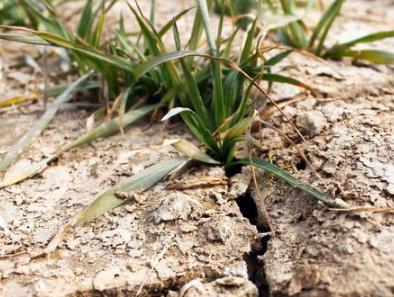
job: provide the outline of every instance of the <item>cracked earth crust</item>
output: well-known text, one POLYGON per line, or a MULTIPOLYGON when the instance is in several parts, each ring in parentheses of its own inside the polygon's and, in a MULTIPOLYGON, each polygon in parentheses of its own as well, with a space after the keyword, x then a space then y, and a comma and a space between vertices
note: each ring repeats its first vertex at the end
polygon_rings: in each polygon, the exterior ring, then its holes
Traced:
MULTIPOLYGON (((0 233, 0 295, 5 297, 34 296, 134 296, 140 291, 140 296, 190 297, 195 296, 249 297, 266 296, 393 296, 394 234, 394 216, 392 212, 343 212, 332 210, 282 182, 259 172, 258 177, 260 190, 278 236, 266 237, 267 225, 262 214, 262 202, 249 187, 250 175, 248 168, 229 178, 221 167, 188 167, 176 181, 184 183, 201 178, 212 178, 221 182, 211 186, 177 190, 170 187, 174 182, 163 181, 141 195, 138 203, 132 202, 71 231, 55 253, 47 258, 32 259, 30 255, 41 251, 59 228, 93 201, 96 195, 116 183, 148 166, 177 154, 169 148, 151 151, 150 146, 161 144, 164 139, 179 138, 193 139, 183 126, 174 123, 164 133, 159 125, 148 128, 147 122, 141 121, 119 134, 96 141, 64 154, 41 174, 19 184, 0 190, 0 211, 10 227, 10 234, 0 233)), ((309 141, 304 144, 278 113, 274 112, 269 121, 292 137, 304 151, 322 178, 318 179, 293 148, 282 138, 269 130, 262 130, 262 145, 257 152, 305 182, 324 191, 352 207, 394 207, 394 99, 393 68, 389 66, 354 65, 348 60, 330 63, 347 78, 343 79, 329 67, 300 55, 291 55, 285 71, 315 87, 323 95, 320 99, 298 88, 282 85, 274 85, 273 96, 279 102, 299 97, 299 102, 287 106, 283 109, 309 141)), ((88 111, 74 111, 72 105, 65 105, 59 114, 32 146, 10 170, 16 170, 54 153, 61 144, 77 137, 85 128, 88 111)), ((366 32, 387 29, 394 16, 394 3, 390 1, 353 1, 346 2, 347 9, 333 29, 335 33, 330 42, 352 38, 355 30, 366 32)), ((0 155, 4 155, 37 118, 43 107, 41 102, 0 114, 0 155)), ((43 79, 38 72, 16 75, 6 68, 0 90, 9 97, 43 87, 43 79)), ((388 49, 394 49, 393 40, 387 40, 378 44, 388 49)), ((170 6, 162 5, 163 15, 169 15, 170 6)), ((149 8, 148 1, 141 1, 143 9, 149 8)))

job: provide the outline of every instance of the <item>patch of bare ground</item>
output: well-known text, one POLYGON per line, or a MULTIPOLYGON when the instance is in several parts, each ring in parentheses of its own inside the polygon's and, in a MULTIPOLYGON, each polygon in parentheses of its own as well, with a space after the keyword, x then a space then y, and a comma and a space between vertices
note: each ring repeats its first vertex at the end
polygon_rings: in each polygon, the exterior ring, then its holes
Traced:
MULTIPOLYGON (((391 268, 394 260, 392 253, 394 246, 394 214, 390 212, 375 213, 363 212, 347 212, 331 211, 319 203, 313 203, 310 198, 280 182, 273 183, 268 177, 261 177, 261 190, 278 235, 269 241, 267 252, 260 258, 272 296, 392 296, 394 288, 392 281, 394 275, 391 268)), ((394 118, 394 88, 392 87, 373 95, 360 95, 349 101, 321 102, 310 100, 299 104, 294 120, 305 124, 300 126, 304 132, 313 134, 313 138, 301 146, 310 157, 314 165, 322 176, 324 182, 317 179, 300 158, 295 156, 292 148, 271 150, 279 164, 291 164, 290 171, 299 178, 319 188, 324 188, 335 197, 342 199, 352 207, 373 207, 382 208, 393 207, 394 163, 394 143, 392 119, 394 118)), ((258 206, 260 200, 255 198, 258 206)))
MULTIPOLYGON (((40 176, 1 191, 1 210, 11 229, 10 234, 1 234, 1 255, 17 253, 24 250, 28 254, 0 259, 1 282, 0 289, 4 296, 129 296, 141 291, 141 296, 161 296, 172 288, 181 288, 190 281, 196 280, 186 288, 184 296, 194 296, 194 291, 220 292, 232 293, 236 296, 255 296, 256 287, 248 281, 247 267, 243 259, 244 254, 249 252, 256 230, 241 214, 235 200, 248 186, 239 184, 235 185, 227 179, 222 169, 217 167, 207 168, 194 167, 183 173, 181 179, 160 184, 140 196, 140 203, 130 203, 71 232, 58 251, 48 258, 32 259, 31 255, 40 250, 60 226, 91 202, 97 193, 123 178, 165 158, 169 158, 174 154, 167 149, 157 152, 148 150, 147 145, 175 136, 168 132, 160 136, 160 126, 155 126, 147 130, 144 124, 126 130, 124 139, 119 135, 107 138, 96 143, 67 153, 40 176), (221 182, 216 186, 185 190, 165 189, 168 184, 179 186, 200 177, 210 177, 221 182)), ((60 131, 49 129, 43 137, 43 141, 52 141, 60 131)), ((58 118, 59 124, 68 118, 65 114, 58 118)), ((181 131, 176 127, 177 138, 181 131)), ((63 133, 69 127, 62 126, 63 133)))

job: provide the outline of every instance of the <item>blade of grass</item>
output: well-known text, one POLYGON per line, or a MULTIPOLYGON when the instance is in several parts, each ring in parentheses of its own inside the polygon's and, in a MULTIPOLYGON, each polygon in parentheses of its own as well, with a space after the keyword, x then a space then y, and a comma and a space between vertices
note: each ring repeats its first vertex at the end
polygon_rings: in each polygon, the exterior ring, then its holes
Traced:
POLYGON ((24 137, 9 151, 0 164, 0 173, 11 164, 17 157, 20 154, 30 145, 34 138, 38 136, 45 128, 52 119, 58 110, 61 105, 68 99, 69 95, 73 92, 76 87, 88 78, 91 75, 89 74, 83 76, 70 85, 52 104, 40 119, 41 120, 37 121, 24 137))
POLYGON ((264 63, 264 66, 269 66, 267 67, 273 66, 277 64, 287 57, 288 56, 293 52, 293 49, 292 49, 285 51, 276 55, 269 59, 264 63))
POLYGON ((203 55, 199 52, 191 51, 180 51, 178 52, 174 52, 163 54, 157 57, 152 58, 146 62, 141 64, 136 67, 135 68, 133 73, 137 79, 150 71, 154 68, 162 64, 162 63, 171 61, 186 57, 195 56, 199 56, 203 55))
POLYGON ((93 16, 93 1, 91 0, 87 0, 83 11, 76 31, 79 36, 86 40, 88 39, 90 33, 93 26, 94 19, 93 16))
MULTIPOLYGON (((211 67, 213 82, 213 98, 212 102, 214 114, 215 123, 215 127, 219 127, 220 125, 226 117, 226 107, 224 98, 223 93, 223 87, 221 79, 221 71, 219 63, 216 61, 211 61, 211 67)), ((211 55, 219 59, 219 52, 216 46, 215 40, 212 33, 211 28, 211 24, 210 20, 209 11, 206 0, 197 0, 199 9, 201 13, 203 25, 205 30, 211 55)))
POLYGON ((391 31, 383 31, 371 34, 352 40, 348 42, 339 44, 334 46, 333 50, 338 49, 347 49, 355 45, 362 43, 369 43, 381 40, 388 38, 394 37, 394 32, 393 30, 391 31))
MULTIPOLYGON (((298 48, 303 48, 303 49, 307 47, 307 43, 306 34, 304 30, 304 29, 299 22, 293 22, 289 24, 289 28, 292 35, 292 43, 298 48)), ((295 6, 294 1, 282 0, 280 0, 281 5, 284 12, 288 15, 296 16, 296 10, 295 6)))
POLYGON ((237 123, 231 128, 225 132, 225 136, 223 140, 223 145, 222 147, 223 155, 228 157, 226 159, 226 163, 228 166, 232 160, 233 155, 232 152, 234 149, 235 144, 241 140, 242 139, 244 139, 244 135, 246 131, 250 126, 256 119, 254 116, 251 116, 244 119, 243 119, 237 123))
POLYGON ((343 4, 346 0, 336 0, 324 14, 317 26, 311 38, 310 43, 310 45, 311 49, 317 37, 319 37, 319 43, 317 47, 315 52, 317 56, 320 56, 322 50, 324 45, 325 40, 330 29, 337 16, 339 15, 341 8, 343 4), (321 31, 323 33, 320 35, 321 31))
MULTIPOLYGON (((191 102, 196 113, 207 125, 207 127, 211 127, 210 121, 208 117, 208 113, 206 109, 198 87, 197 83, 188 66, 185 59, 180 59, 182 70, 184 74, 187 90, 191 97, 191 102)), ((179 32, 176 23, 174 19, 173 29, 175 41, 178 52, 181 50, 181 45, 179 32)), ((189 59, 193 59, 192 57, 189 59)))
POLYGON ((314 88, 306 84, 301 81, 294 78, 279 74, 275 73, 265 73, 262 75, 262 79, 266 81, 273 82, 285 83, 288 84, 303 88, 310 91, 313 95, 317 97, 321 97, 321 94, 314 88))
POLYGON ((366 60, 375 64, 394 64, 394 52, 391 52, 379 50, 346 50, 329 51, 324 57, 334 59, 339 59, 343 57, 351 57, 357 60, 366 60))
MULTIPOLYGON (((173 20, 169 21, 159 30, 158 34, 161 38, 162 37, 170 30, 173 25, 174 19, 176 21, 178 21, 180 19, 186 14, 193 9, 197 8, 195 6, 186 9, 182 11, 175 16, 174 16, 173 20)), ((196 48, 192 49, 195 50, 196 48)))
POLYGON ((0 39, 16 42, 29 44, 38 45, 50 45, 50 43, 39 37, 19 34, 4 33, 0 33, 0 39))
POLYGON ((124 203, 125 201, 120 199, 115 196, 115 192, 119 190, 128 192, 137 191, 143 191, 148 189, 161 180, 171 172, 187 160, 187 158, 181 157, 177 157, 172 159, 164 161, 147 168, 131 177, 112 187, 103 193, 84 211, 76 218, 75 225, 81 225, 106 212, 107 212, 124 203))
POLYGON ((335 0, 329 8, 328 8, 320 19, 315 29, 314 30, 310 39, 309 46, 311 48, 313 48, 314 44, 319 37, 322 31, 329 24, 331 19, 334 17, 335 20, 335 15, 339 12, 338 7, 340 8, 342 4, 345 0, 335 0))
MULTIPOLYGON (((50 44, 44 44, 47 45, 58 46, 84 54, 96 60, 107 63, 129 72, 133 72, 133 68, 129 61, 121 57, 117 56, 110 55, 100 51, 93 47, 85 45, 81 45, 71 40, 66 39, 58 35, 46 32, 27 29, 26 28, 14 27, 0 26, 4 28, 18 30, 22 30, 38 37, 39 37, 50 44)), ((25 43, 31 43, 32 39, 28 39, 25 43)), ((12 40, 22 42, 25 38, 18 40, 12 40)), ((24 34, 19 36, 25 36, 24 34)), ((1 34, 0 38, 2 38, 1 34)))
POLYGON ((255 19, 248 33, 244 44, 243 45, 242 51, 240 57, 239 55, 238 64, 241 65, 248 59, 253 47, 253 41, 255 37, 256 29, 257 25, 258 17, 261 11, 261 1, 258 1, 257 14, 255 19))
POLYGON ((99 19, 94 30, 94 31, 91 43, 94 47, 98 48, 100 44, 101 39, 103 34, 103 29, 104 27, 106 10, 104 6, 105 1, 103 1, 101 6, 100 15, 99 19))
MULTIPOLYGON (((320 191, 313 188, 308 185, 301 183, 300 181, 293 177, 285 171, 269 162, 263 160, 255 157, 252 157, 252 165, 256 167, 264 170, 277 177, 278 177, 288 183, 306 193, 320 201, 321 201, 328 205, 332 207, 341 207, 331 197, 325 194, 320 191)), ((246 158, 233 163, 233 164, 246 165, 250 165, 250 159, 246 158)))
POLYGON ((69 150, 90 142, 96 139, 107 136, 119 131, 119 129, 127 126, 139 119, 151 111, 152 111, 158 107, 158 105, 149 105, 140 108, 140 109, 130 111, 112 120, 106 122, 93 129, 88 131, 72 142, 58 149, 57 153, 48 157, 42 161, 34 164, 30 167, 23 171, 21 171, 9 176, 0 183, 0 188, 2 188, 14 184, 32 176, 40 172, 46 168, 47 164, 57 158, 63 153, 69 150))
POLYGON ((126 202, 127 201, 117 198, 115 194, 117 191, 138 192, 143 191, 148 189, 161 180, 178 167, 187 161, 187 158, 183 157, 178 157, 160 162, 157 164, 149 167, 110 188, 98 196, 91 205, 87 207, 84 211, 75 217, 68 223, 62 227, 48 245, 43 254, 37 256, 50 254, 55 250, 70 228, 75 226, 82 225, 96 217, 110 211, 126 202))

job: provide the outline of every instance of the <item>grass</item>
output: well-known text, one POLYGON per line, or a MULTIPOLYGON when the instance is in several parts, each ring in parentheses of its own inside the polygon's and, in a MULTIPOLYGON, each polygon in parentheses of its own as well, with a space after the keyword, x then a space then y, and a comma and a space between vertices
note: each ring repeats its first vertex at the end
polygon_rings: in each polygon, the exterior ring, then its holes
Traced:
MULTIPOLYGON (((81 224, 123 203, 116 195, 116 190, 137 191, 146 190, 190 158, 202 162, 226 167, 245 166, 264 170, 317 199, 331 206, 338 207, 333 199, 320 191, 302 183, 278 167, 253 155, 254 141, 250 126, 256 122, 264 125, 256 110, 260 108, 250 93, 254 87, 283 114, 267 91, 260 86, 260 82, 292 84, 314 92, 313 88, 295 78, 273 72, 273 67, 288 57, 292 50, 282 52, 270 58, 266 57, 267 48, 262 47, 263 37, 258 27, 258 18, 262 8, 259 1, 256 16, 246 31, 245 39, 238 54, 231 51, 239 30, 235 30, 229 38, 223 38, 222 33, 225 10, 222 1, 215 1, 221 14, 216 37, 211 30, 210 11, 212 7, 211 1, 198 0, 191 37, 183 41, 176 24, 190 9, 181 12, 159 30, 154 25, 154 12, 149 18, 145 17, 137 5, 129 7, 140 28, 137 40, 132 43, 128 38, 131 32, 126 32, 125 21, 122 17, 112 39, 103 40, 102 36, 106 13, 114 2, 106 6, 104 1, 97 3, 88 1, 82 12, 76 32, 72 32, 60 20, 53 5, 45 0, 41 0, 46 10, 45 15, 27 0, 20 0, 35 28, 2 27, 13 32, 0 33, 1 39, 39 45, 60 47, 67 50, 74 73, 80 78, 70 85, 58 91, 58 96, 47 111, 50 117, 45 116, 34 126, 25 139, 13 148, 0 165, 0 171, 6 169, 16 158, 22 149, 28 147, 34 137, 43 130, 60 105, 73 92, 95 86, 92 96, 100 94, 103 107, 100 111, 106 115, 104 122, 58 150, 56 154, 3 181, 0 187, 5 187, 27 178, 43 170, 47 164, 66 151, 93 140, 114 133, 150 112, 157 118, 159 108, 167 112, 163 122, 180 116, 200 144, 199 148, 184 139, 171 144, 188 158, 179 157, 168 160, 149 168, 100 194, 92 205, 72 220, 67 226, 81 224), (170 51, 163 40, 163 35, 172 29, 176 51, 170 51), (242 155, 241 147, 247 147, 246 154, 242 155), (204 34, 207 42, 202 42, 204 34)), ((328 50, 324 48, 324 41, 334 20, 338 14, 343 1, 334 1, 333 5, 327 9, 312 35, 307 37, 301 20, 289 23, 282 33, 298 47, 313 46, 317 43, 316 54, 326 57, 337 58, 353 54, 351 48, 359 43, 379 40, 393 36, 391 31, 378 33, 337 46, 328 50)), ((295 14, 295 2, 280 1, 285 14, 295 14)), ((388 61, 372 52, 357 53, 364 58, 381 62, 388 61)), ((51 251, 62 237, 64 228, 46 250, 51 251)), ((271 3, 273 9, 278 9, 271 3)))
POLYGON ((27 16, 26 16, 25 12, 22 7, 18 5, 18 1, 8 0, 0 0, 0 24, 7 25, 15 25, 20 26, 25 24, 27 16))
POLYGON ((347 0, 334 0, 330 6, 325 10, 316 26, 310 33, 305 21, 307 17, 310 8, 314 1, 308 1, 303 18, 298 16, 298 8, 295 0, 279 0, 279 6, 275 6, 272 0, 264 0, 271 11, 274 15, 279 15, 282 13, 286 16, 294 18, 279 29, 278 30, 279 40, 283 43, 302 50, 307 50, 316 55, 323 58, 340 59, 344 57, 351 57, 355 60, 365 60, 377 64, 390 64, 394 63, 394 52, 383 50, 374 50, 356 49, 355 46, 365 43, 369 43, 389 38, 394 37, 394 30, 388 31, 384 31, 371 34, 343 43, 336 44, 330 47, 326 45, 326 40, 334 22, 340 14, 343 5, 347 0))
MULTIPOLYGON (((245 100, 242 100, 245 78, 234 70, 228 70, 221 74, 223 82, 217 78, 213 85, 214 97, 202 99, 207 94, 200 94, 199 90, 204 87, 210 87, 211 80, 210 69, 222 72, 216 62, 214 68, 209 64, 181 59, 180 64, 185 76, 181 77, 176 66, 168 62, 184 56, 201 55, 201 53, 194 51, 199 43, 204 24, 210 20, 206 17, 203 21, 200 11, 196 12, 194 27, 189 43, 189 52, 181 52, 168 53, 161 37, 173 26, 173 20, 161 28, 158 32, 139 10, 129 6, 141 29, 141 39, 145 42, 142 49, 128 41, 122 17, 119 23, 119 27, 116 31, 116 36, 111 43, 105 42, 101 44, 96 40, 100 40, 94 32, 103 26, 104 13, 99 16, 98 11, 108 11, 102 5, 95 9, 89 1, 81 16, 76 35, 71 32, 58 18, 54 7, 50 7, 50 16, 43 21, 51 32, 12 27, 7 28, 25 32, 29 34, 0 34, 0 38, 33 44, 58 46, 67 49, 74 67, 82 75, 88 71, 93 71, 90 82, 86 84, 86 88, 93 86, 100 87, 99 76, 105 78, 101 86, 106 86, 107 91, 106 106, 106 113, 115 109, 119 117, 114 121, 119 129, 139 118, 132 116, 133 120, 120 123, 121 119, 137 105, 146 104, 171 107, 175 105, 192 108, 207 125, 209 133, 213 133, 224 119, 232 114, 242 101, 242 111, 235 120, 239 120, 247 110, 246 100, 249 93, 245 94, 245 100), (219 110, 211 106, 224 106, 224 96, 231 99, 226 103, 227 107, 219 110), (234 81, 238 82, 236 88, 229 88, 234 81), (86 24, 91 24, 90 31, 85 29, 86 24), (213 110, 215 114, 207 114, 206 110, 213 110), (221 96, 215 96, 217 91, 221 96), (112 101, 112 107, 107 103, 112 101), (215 118, 212 123, 209 118, 215 118), (142 96, 147 98, 141 101, 142 96)), ((247 41, 240 55, 232 57, 230 51, 237 30, 226 42, 221 56, 241 64, 247 73, 259 80, 292 84, 314 91, 311 87, 295 79, 276 73, 272 73, 271 68, 285 58, 291 51, 279 54, 259 65, 258 63, 262 58, 262 53, 251 51, 258 46, 252 43, 259 40, 255 37, 256 21, 249 32, 247 41)), ((80 139, 92 140, 110 134, 107 130, 108 124, 104 123, 100 128, 89 132, 59 150, 57 154, 48 158, 43 162, 48 163, 62 153, 83 143, 80 139), (92 132, 96 137, 91 137, 92 132)), ((28 177, 46 167, 41 164, 15 176, 11 176, 0 185, 9 185, 28 177)), ((0 173, 12 162, 21 151, 17 146, 9 154, 0 166, 0 173)), ((146 114, 145 109, 136 109, 135 114, 146 114)), ((189 9, 175 16, 175 21, 184 15, 189 9)), ((180 49, 179 37, 176 33, 178 49, 180 49)), ((219 41, 210 40, 211 47, 216 41, 220 46, 219 41)), ((25 142, 24 148, 30 143, 25 142)))

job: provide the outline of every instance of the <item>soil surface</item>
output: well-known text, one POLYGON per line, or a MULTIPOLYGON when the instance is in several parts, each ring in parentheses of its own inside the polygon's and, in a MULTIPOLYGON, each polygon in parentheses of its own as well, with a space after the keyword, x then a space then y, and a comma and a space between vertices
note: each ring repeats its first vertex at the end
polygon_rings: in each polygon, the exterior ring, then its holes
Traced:
MULTIPOLYGON (((169 147, 156 148, 166 139, 183 138, 194 140, 181 123, 175 123, 164 129, 159 123, 150 127, 148 121, 143 120, 119 133, 65 153, 41 174, 15 185, 0 190, 0 213, 8 224, 9 232, 0 231, 0 295, 5 297, 34 296, 160 296, 176 297, 207 296, 353 296, 394 296, 394 212, 346 211, 333 210, 290 186, 262 172, 257 173, 261 196, 256 194, 248 167, 231 176, 220 167, 190 166, 141 194, 138 201, 132 201, 84 225, 70 231, 55 253, 48 257, 34 258, 48 243, 58 229, 86 207, 105 189, 157 162, 174 157, 178 154, 169 147), (271 236, 262 210, 265 204, 276 235, 271 236), (215 181, 203 185, 189 186, 198 179, 215 181)), ((278 103, 284 103, 284 111, 302 132, 308 142, 302 142, 279 113, 273 112, 268 121, 288 134, 303 150, 320 175, 320 180, 291 145, 282 137, 267 129, 261 131, 262 144, 257 153, 285 169, 299 179, 326 192, 351 208, 377 207, 384 208, 394 207, 394 67, 358 63, 354 66, 349 59, 338 62, 329 61, 331 67, 300 54, 293 54, 279 66, 285 72, 313 86, 323 95, 317 97, 299 88, 276 84, 271 92, 278 103), (290 104, 285 104, 289 100, 297 101, 290 104)), ((66 103, 47 129, 5 174, 21 169, 54 153, 63 144, 85 132, 89 110, 83 110, 74 103, 66 103)), ((343 41, 376 31, 393 29, 394 1, 348 0, 328 42, 343 41)), ((35 54, 39 49, 1 42, 3 69, 0 90, 2 97, 30 94, 44 87, 44 75, 39 68, 25 67, 13 68, 22 54, 35 54)), ((44 107, 42 101, 30 101, 24 106, 0 112, 0 158, 4 155, 41 115, 44 107)), ((165 4, 158 0, 158 23, 163 22, 193 2, 181 1, 183 8, 165 4)), ((394 40, 387 39, 372 46, 394 51, 394 40)), ((50 84, 65 82, 68 78, 51 77, 50 84)), ((144 10, 149 9, 149 1, 140 1, 144 10)), ((55 60, 52 70, 63 67, 55 60)), ((114 8, 115 15, 122 9, 121 5, 114 8)), ((185 20, 185 32, 190 28, 185 20)))

